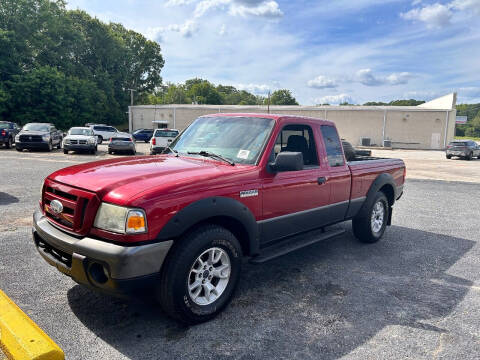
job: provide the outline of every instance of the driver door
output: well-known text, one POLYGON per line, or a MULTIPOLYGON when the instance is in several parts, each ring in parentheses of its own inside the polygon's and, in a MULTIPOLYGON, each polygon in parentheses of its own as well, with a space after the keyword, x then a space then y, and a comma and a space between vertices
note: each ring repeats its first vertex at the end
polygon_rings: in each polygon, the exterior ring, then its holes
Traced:
POLYGON ((304 160, 304 170, 278 172, 269 175, 263 182, 263 218, 260 222, 263 244, 304 231, 320 227, 324 224, 325 217, 323 216, 330 201, 330 185, 328 181, 328 170, 325 165, 319 163, 320 156, 316 136, 311 126, 307 124, 296 124, 284 125, 278 136, 270 158, 270 162, 274 161, 279 152, 285 151, 302 152, 304 160))

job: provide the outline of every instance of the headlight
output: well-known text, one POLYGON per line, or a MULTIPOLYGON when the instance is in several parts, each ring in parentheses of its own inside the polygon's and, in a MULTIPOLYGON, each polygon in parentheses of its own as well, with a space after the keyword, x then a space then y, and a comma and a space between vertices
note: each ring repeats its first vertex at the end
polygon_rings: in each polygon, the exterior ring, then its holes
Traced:
POLYGON ((48 135, 43 135, 42 138, 44 141, 49 141, 50 139, 50 135, 46 134, 48 135))
POLYGON ((68 139, 64 139, 63 142, 65 144, 69 144, 70 142, 70 140, 68 139))
POLYGON ((123 207, 106 203, 102 203, 100 206, 95 219, 94 226, 97 228, 113 232, 125 234, 134 234, 145 233, 147 229, 146 217, 144 211, 139 209, 130 209, 123 207))
POLYGON ((95 138, 91 137, 87 139, 88 143, 89 144, 95 144, 95 138))
POLYGON ((15 138, 15 142, 20 142, 20 135, 16 135, 15 138))

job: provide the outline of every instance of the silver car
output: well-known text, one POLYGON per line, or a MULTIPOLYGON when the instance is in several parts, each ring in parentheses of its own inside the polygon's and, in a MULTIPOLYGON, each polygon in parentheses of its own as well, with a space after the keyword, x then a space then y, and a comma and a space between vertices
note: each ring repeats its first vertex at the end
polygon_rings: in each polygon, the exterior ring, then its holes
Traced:
POLYGON ((90 153, 95 154, 97 150, 97 139, 94 134, 92 129, 85 127, 73 127, 68 131, 67 135, 63 140, 63 145, 64 153, 66 154, 70 151, 85 151, 90 153))
POLYGON ((475 141, 469 140, 456 140, 449 143, 446 150, 446 158, 449 159, 455 156, 457 156, 464 159, 471 160, 472 158, 476 158, 480 159, 480 146, 475 141))
POLYGON ((119 153, 129 153, 135 156, 136 152, 136 148, 134 140, 132 135, 127 133, 123 133, 119 132, 113 136, 108 144, 108 154, 119 153))

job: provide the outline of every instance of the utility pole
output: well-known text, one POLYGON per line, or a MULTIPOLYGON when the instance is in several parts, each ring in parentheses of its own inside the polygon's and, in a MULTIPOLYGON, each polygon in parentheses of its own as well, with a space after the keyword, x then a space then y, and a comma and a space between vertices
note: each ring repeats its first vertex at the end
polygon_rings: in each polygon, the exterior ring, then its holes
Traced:
POLYGON ((137 90, 129 88, 128 91, 130 91, 131 102, 129 114, 129 131, 132 132, 133 130, 133 112, 132 108, 134 103, 134 100, 133 93, 137 91, 137 90))
POLYGON ((268 93, 267 108, 267 113, 270 114, 270 99, 271 93, 269 89, 268 93))

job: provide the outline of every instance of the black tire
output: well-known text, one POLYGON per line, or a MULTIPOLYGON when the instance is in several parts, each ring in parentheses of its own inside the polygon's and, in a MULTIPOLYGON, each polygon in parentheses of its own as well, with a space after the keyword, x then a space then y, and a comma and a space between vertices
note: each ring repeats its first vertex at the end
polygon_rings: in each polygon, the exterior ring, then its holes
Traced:
POLYGON ((57 149, 61 149, 62 147, 62 145, 63 139, 61 139, 57 146, 57 149))
POLYGON ((50 152, 53 150, 53 145, 51 141, 48 143, 48 147, 47 151, 50 152))
POLYGON ((451 159, 452 156, 450 155, 446 155, 447 160, 448 159, 451 159))
POLYGON ((108 154, 113 154, 113 151, 109 150, 108 149, 108 154))
POLYGON ((383 192, 378 192, 374 195, 372 200, 367 199, 367 201, 360 211, 355 217, 352 222, 354 235, 362 242, 367 243, 375 243, 381 239, 385 231, 388 221, 390 208, 386 197, 383 192), (372 228, 372 221, 371 223, 374 208, 377 203, 381 203, 384 211, 382 224, 379 230, 375 232, 372 228))
POLYGON ((466 156, 466 160, 470 161, 470 159, 471 161, 473 157, 473 153, 468 153, 470 154, 466 156))
POLYGON ((134 155, 132 156, 136 155, 136 150, 132 150, 131 155, 134 155))
POLYGON ((98 144, 102 144, 103 140, 103 137, 99 135, 97 137, 97 142, 98 144))
POLYGON ((241 269, 242 255, 242 249, 236 237, 225 228, 214 225, 204 225, 189 233, 174 244, 162 268, 160 281, 156 289, 157 298, 164 311, 171 317, 187 324, 195 324, 210 320, 223 310, 229 303, 237 286, 241 269), (230 277, 226 286, 220 296, 213 303, 206 305, 198 305, 191 297, 188 290, 188 284, 191 268, 202 253, 211 248, 220 248, 228 255, 230 262, 230 277))
POLYGON ((91 150, 90 149, 90 153, 93 155, 97 154, 96 153, 96 148, 95 148, 91 150))
POLYGON ((63 149, 63 152, 64 154, 68 154, 68 150, 67 149, 63 149))
POLYGON ((22 152, 23 150, 23 149, 16 146, 16 150, 19 152, 22 152))
POLYGON ((13 141, 11 137, 10 136, 8 140, 5 144, 6 149, 10 149, 13 145, 13 141))

